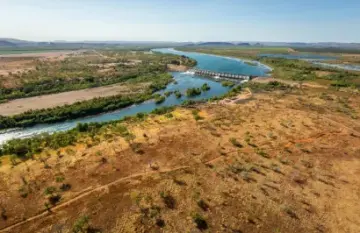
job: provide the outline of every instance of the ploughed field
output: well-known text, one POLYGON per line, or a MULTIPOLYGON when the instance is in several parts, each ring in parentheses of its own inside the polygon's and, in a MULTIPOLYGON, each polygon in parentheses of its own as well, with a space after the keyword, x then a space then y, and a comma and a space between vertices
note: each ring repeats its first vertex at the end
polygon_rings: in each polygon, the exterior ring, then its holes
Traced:
POLYGON ((358 119, 360 111, 360 96, 353 93, 307 87, 300 88, 284 86, 267 91, 259 85, 249 85, 253 96, 235 104, 229 104, 225 101, 197 104, 157 113, 146 117, 142 115, 126 120, 102 126, 97 132, 85 127, 79 130, 77 143, 55 149, 46 149, 27 160, 9 156, 2 156, 0 171, 0 232, 189 232, 360 232, 359 204, 360 192, 360 123, 358 119))

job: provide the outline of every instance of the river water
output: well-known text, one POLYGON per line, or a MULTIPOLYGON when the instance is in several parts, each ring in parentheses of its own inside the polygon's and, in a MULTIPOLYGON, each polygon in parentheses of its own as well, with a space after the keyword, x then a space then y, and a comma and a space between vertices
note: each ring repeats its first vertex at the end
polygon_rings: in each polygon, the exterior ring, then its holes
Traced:
MULTIPOLYGON (((48 124, 40 124, 30 127, 3 131, 0 135, 0 144, 15 138, 24 138, 29 137, 43 133, 51 133, 69 130, 75 127, 79 123, 104 122, 121 119, 126 116, 134 115, 140 112, 147 113, 158 107, 180 105, 184 100, 189 99, 197 100, 198 99, 207 99, 225 94, 229 89, 221 85, 221 83, 215 80, 197 76, 187 72, 172 72, 172 74, 177 83, 178 84, 172 83, 167 86, 166 89, 159 92, 172 91, 178 90, 184 95, 179 100, 173 95, 169 96, 162 104, 155 104, 154 101, 149 101, 115 111, 87 117, 70 120, 63 122, 48 124), (209 91, 205 92, 198 96, 194 97, 186 97, 184 94, 186 90, 191 87, 201 87, 206 82, 211 88, 209 91)), ((221 72, 225 72, 237 74, 249 75, 264 76, 269 72, 269 68, 259 63, 257 66, 249 65, 238 59, 224 57, 190 52, 183 52, 172 49, 155 49, 154 52, 168 53, 172 54, 183 55, 196 59, 198 63, 197 68, 221 72)))

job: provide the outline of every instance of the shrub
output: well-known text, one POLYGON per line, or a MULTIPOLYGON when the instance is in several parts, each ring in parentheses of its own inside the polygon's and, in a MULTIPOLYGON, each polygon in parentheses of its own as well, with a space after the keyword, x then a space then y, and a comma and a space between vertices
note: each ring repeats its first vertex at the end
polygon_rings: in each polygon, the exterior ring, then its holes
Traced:
POLYGON ((44 192, 45 195, 53 195, 56 191, 57 190, 56 187, 50 186, 46 188, 44 192))
POLYGON ((200 208, 205 211, 207 211, 209 209, 209 205, 202 199, 197 202, 197 203, 200 208))
POLYGON ((159 96, 155 98, 155 103, 158 104, 163 103, 165 101, 166 97, 164 96, 159 96))
POLYGON ((201 88, 202 91, 207 91, 211 89, 211 87, 206 83, 204 83, 201 88))
POLYGON ((208 229, 208 225, 206 221, 200 214, 196 213, 193 217, 193 221, 194 221, 198 229, 202 231, 208 229))
POLYGON ((196 121, 204 119, 204 118, 199 115, 199 110, 193 110, 192 113, 194 117, 194 118, 196 121))
POLYGON ((161 219, 156 219, 156 225, 161 228, 163 228, 165 225, 165 221, 161 219))
POLYGON ((81 217, 77 220, 73 226, 73 230, 72 228, 73 233, 87 233, 90 227, 89 226, 89 217, 87 216, 83 216, 81 217))
POLYGON ((177 90, 177 91, 174 92, 176 98, 178 98, 178 99, 182 97, 182 96, 181 92, 177 90))
POLYGON ((235 146, 239 148, 242 148, 243 147, 241 143, 236 140, 238 139, 234 138, 230 138, 230 142, 235 146))
POLYGON ((152 114, 161 115, 171 112, 174 110, 174 107, 169 107, 166 106, 158 108, 155 109, 151 112, 152 114))
POLYGON ((164 91, 164 95, 167 97, 168 97, 174 92, 170 91, 166 91, 165 93, 164 91))
POLYGON ((186 91, 186 95, 190 97, 196 96, 201 94, 201 92, 200 88, 188 88, 186 91))
POLYGON ((70 190, 71 189, 71 185, 69 184, 63 184, 60 186, 60 190, 64 192, 70 190))
POLYGON ((161 192, 160 195, 163 200, 164 203, 166 207, 170 209, 174 209, 176 205, 176 201, 172 195, 171 197, 171 194, 167 192, 161 192))

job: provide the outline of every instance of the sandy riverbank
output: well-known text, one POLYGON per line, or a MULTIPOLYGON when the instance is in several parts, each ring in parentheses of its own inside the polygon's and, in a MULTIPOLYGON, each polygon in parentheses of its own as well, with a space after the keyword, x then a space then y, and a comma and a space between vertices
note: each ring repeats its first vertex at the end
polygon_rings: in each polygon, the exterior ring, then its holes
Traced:
POLYGON ((92 99, 98 97, 106 97, 121 94, 128 94, 132 93, 139 92, 148 84, 144 84, 135 86, 132 86, 120 84, 112 85, 81 90, 60 93, 40 96, 12 100, 6 103, 0 104, 0 115, 7 116, 15 115, 20 114, 29 110, 35 110, 47 108, 51 108, 68 104, 72 104, 79 101, 83 101, 92 99))

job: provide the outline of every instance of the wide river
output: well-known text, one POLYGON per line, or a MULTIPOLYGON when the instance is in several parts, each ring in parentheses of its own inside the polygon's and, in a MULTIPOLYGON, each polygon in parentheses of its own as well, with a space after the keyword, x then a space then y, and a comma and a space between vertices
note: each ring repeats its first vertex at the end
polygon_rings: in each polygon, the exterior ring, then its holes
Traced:
MULTIPOLYGON (((104 122, 121 119, 126 116, 134 115, 140 112, 147 113, 158 107, 179 105, 185 100, 189 98, 184 95, 178 100, 174 95, 170 95, 162 104, 155 104, 154 101, 149 101, 115 111, 87 117, 74 119, 63 122, 61 122, 50 124, 39 124, 31 127, 8 130, 0 132, 0 145, 11 139, 18 138, 24 138, 29 137, 43 133, 51 133, 69 130, 75 127, 79 123, 100 122, 104 122)), ((183 52, 172 49, 154 49, 153 52, 167 53, 171 54, 184 55, 197 60, 198 63, 197 68, 221 72, 225 72, 237 74, 261 76, 265 76, 271 69, 259 63, 256 65, 249 65, 238 59, 224 57, 190 52, 183 52)), ((159 92, 171 91, 178 90, 184 94, 187 89, 191 87, 199 87, 206 83, 208 83, 211 88, 210 90, 190 99, 206 99, 225 94, 229 89, 214 80, 201 77, 185 72, 172 72, 173 77, 177 82, 177 84, 172 83, 167 86, 166 89, 159 92)))

